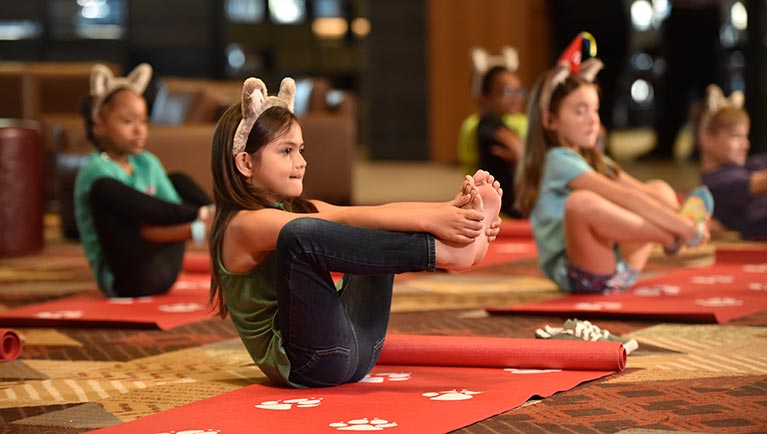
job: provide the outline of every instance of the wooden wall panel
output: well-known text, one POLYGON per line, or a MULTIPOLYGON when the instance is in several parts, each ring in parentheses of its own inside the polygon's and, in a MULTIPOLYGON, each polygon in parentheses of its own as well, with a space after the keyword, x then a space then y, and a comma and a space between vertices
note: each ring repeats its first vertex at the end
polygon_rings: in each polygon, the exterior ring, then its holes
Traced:
POLYGON ((457 136, 460 125, 464 118, 476 109, 470 93, 471 65, 469 55, 470 46, 480 46, 496 54, 504 44, 514 46, 519 53, 520 63, 519 73, 524 84, 529 88, 539 74, 549 66, 550 42, 546 2, 541 0, 427 0, 427 81, 429 85, 428 112, 430 151, 431 161, 457 162, 457 136))

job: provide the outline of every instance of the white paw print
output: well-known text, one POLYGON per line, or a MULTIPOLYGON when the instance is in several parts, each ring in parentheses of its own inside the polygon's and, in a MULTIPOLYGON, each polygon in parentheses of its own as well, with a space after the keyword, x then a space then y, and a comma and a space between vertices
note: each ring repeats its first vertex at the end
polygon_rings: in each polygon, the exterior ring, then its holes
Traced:
POLYGON ((482 392, 471 391, 467 389, 452 389, 452 390, 436 392, 427 392, 422 394, 422 396, 427 397, 432 400, 443 401, 456 401, 472 399, 475 395, 479 394, 482 392))
POLYGON ((617 310, 622 307, 622 303, 618 302, 583 302, 579 303, 576 303, 574 307, 575 310, 595 311, 608 310, 617 310))
POLYGON ((663 295, 678 295, 680 292, 680 287, 675 285, 669 285, 662 284, 658 285, 643 287, 638 287, 633 290, 634 294, 638 296, 657 297, 663 295))
POLYGON ((171 431, 166 431, 155 434, 213 434, 218 433, 221 431, 219 430, 207 429, 203 430, 197 429, 191 429, 193 430, 171 431))
POLYGON ((714 275, 710 276, 694 276, 692 279, 692 283, 699 284, 705 284, 709 285, 720 284, 732 283, 734 281, 734 277, 730 275, 714 275))
POLYGON ((398 426, 396 422, 390 422, 386 420, 378 418, 361 418, 359 419, 355 419, 343 422, 337 422, 328 424, 331 428, 335 428, 340 431, 380 431, 384 429, 398 426))
POLYGON ((128 305, 140 303, 150 303, 153 299, 150 295, 145 297, 116 297, 108 299, 108 303, 113 304, 124 305, 128 305))
POLYGON ((47 319, 75 319, 80 318, 84 316, 84 312, 80 310, 60 310, 58 311, 46 311, 35 313, 34 317, 38 318, 47 319))
POLYGON ((505 368, 504 371, 509 372, 513 374, 525 375, 532 374, 550 373, 559 372, 563 371, 560 369, 527 369, 509 368, 505 368))
POLYGON ((319 406, 323 398, 313 398, 301 398, 281 400, 273 400, 261 402, 261 403, 254 406, 257 408, 271 410, 291 410, 294 406, 297 408, 310 408, 319 406))
POLYGON ((178 290, 185 290, 206 289, 210 289, 210 281, 179 281, 174 284, 173 289, 178 290))
POLYGON ((411 377, 411 373, 407 372, 384 372, 371 375, 367 375, 359 382, 376 383, 382 383, 386 381, 386 380, 395 382, 400 381, 408 381, 411 377))
POLYGON ((741 300, 729 297, 712 297, 705 299, 698 299, 695 303, 702 306, 711 307, 724 307, 741 306, 744 302, 741 300))
POLYGON ((162 305, 157 308, 162 312, 175 313, 182 313, 199 311, 205 308, 202 304, 193 302, 191 303, 178 303, 162 305))
POLYGON ((763 273, 767 273, 767 263, 764 263, 760 264, 748 264, 743 266, 743 271, 746 272, 763 273))

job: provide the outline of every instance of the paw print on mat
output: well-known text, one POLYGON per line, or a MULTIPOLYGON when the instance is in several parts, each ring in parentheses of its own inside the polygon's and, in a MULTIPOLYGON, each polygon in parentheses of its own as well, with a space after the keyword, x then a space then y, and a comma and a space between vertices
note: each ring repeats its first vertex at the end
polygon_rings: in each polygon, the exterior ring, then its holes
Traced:
POLYGON ((576 303, 574 307, 575 310, 593 311, 610 310, 616 310, 622 308, 622 303, 618 302, 583 302, 579 303, 576 303))
POLYGON ((210 281, 178 281, 174 284, 173 289, 178 290, 185 290, 206 289, 210 289, 210 281))
POLYGON ((670 285, 661 284, 657 285, 638 287, 633 290, 634 294, 638 296, 657 297, 663 295, 667 295, 674 296, 680 294, 680 287, 675 285, 670 285))
POLYGON ((34 317, 38 318, 49 319, 75 319, 83 317, 84 313, 80 310, 61 310, 57 311, 45 311, 34 314, 34 317))
POLYGON ((471 391, 467 389, 461 389, 460 391, 457 389, 452 389, 452 390, 436 392, 427 392, 422 394, 422 396, 427 397, 432 400, 441 401, 458 401, 471 399, 476 395, 482 392, 471 391))
POLYGON ((692 283, 699 284, 713 285, 718 284, 725 284, 734 282, 734 277, 730 275, 713 275, 711 276, 694 276, 692 279, 692 283))
POLYGON ((549 373, 562 372, 562 369, 526 369, 510 368, 506 368, 503 370, 512 374, 522 375, 535 374, 549 373))
POLYGON ((282 400, 273 400, 261 402, 261 403, 254 406, 257 408, 271 410, 289 410, 293 408, 307 408, 316 407, 320 405, 322 398, 301 398, 282 400))
POLYGON ((411 377, 411 373, 407 372, 383 372, 375 374, 371 375, 367 375, 359 382, 376 383, 382 383, 386 381, 386 380, 395 382, 400 381, 408 381, 411 377))
POLYGON ((162 312, 173 313, 182 313, 199 311, 205 308, 202 304, 198 303, 173 303, 175 304, 162 305, 157 308, 162 312))
POLYGON ((764 263, 760 264, 747 264, 743 266, 743 271, 745 272, 758 273, 767 273, 767 263, 764 263))
POLYGON ((340 431, 381 431, 387 428, 397 427, 398 426, 396 422, 391 422, 387 420, 373 417, 375 418, 363 418, 346 421, 330 423, 329 426, 340 431))
POLYGON ((158 434, 214 434, 222 432, 219 430, 207 429, 203 430, 193 429, 192 430, 172 431, 167 431, 159 433, 155 433, 158 434))
POLYGON ((119 297, 109 298, 107 302, 111 304, 122 305, 130 305, 140 303, 148 303, 153 301, 153 299, 150 295, 145 297, 119 297))
POLYGON ((741 306, 744 301, 730 297, 712 297, 705 299, 699 299, 695 301, 695 303, 702 306, 711 307, 726 307, 741 306))

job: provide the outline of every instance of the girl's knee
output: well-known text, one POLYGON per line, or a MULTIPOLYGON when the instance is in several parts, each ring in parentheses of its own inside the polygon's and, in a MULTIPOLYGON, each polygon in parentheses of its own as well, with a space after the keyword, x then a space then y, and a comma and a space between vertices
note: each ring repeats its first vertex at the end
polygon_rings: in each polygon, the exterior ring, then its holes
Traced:
POLYGON ((677 201, 677 196, 676 192, 666 181, 658 179, 653 179, 645 182, 645 186, 655 195, 668 200, 677 201))
POLYGON ((278 235, 278 245, 310 235, 318 229, 318 222, 320 219, 306 217, 302 217, 290 221, 283 226, 278 235))
POLYGON ((593 212, 593 209, 599 202, 605 200, 596 193, 588 190, 575 190, 568 195, 565 204, 565 215, 587 215, 593 212))

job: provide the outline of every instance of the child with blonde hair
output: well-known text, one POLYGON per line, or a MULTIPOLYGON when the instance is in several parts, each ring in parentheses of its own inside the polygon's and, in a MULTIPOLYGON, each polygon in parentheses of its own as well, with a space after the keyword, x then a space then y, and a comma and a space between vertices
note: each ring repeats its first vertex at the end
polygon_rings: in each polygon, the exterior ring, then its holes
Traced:
POLYGON ((742 92, 738 91, 732 93, 729 98, 725 98, 721 89, 715 85, 709 85, 700 115, 694 123, 700 156, 702 182, 710 189, 717 205, 714 214, 718 221, 728 228, 737 231, 744 239, 767 239, 767 154, 763 154, 748 156, 750 119, 748 113, 743 109, 744 97, 742 92))
POLYGON ((386 336, 395 273, 444 269, 466 269, 482 260, 499 229, 500 185, 485 171, 466 178, 454 200, 441 203, 393 203, 377 206, 338 206, 302 197, 307 162, 302 155, 305 145, 300 123, 292 111, 295 85, 291 78, 283 79, 278 96, 268 96, 263 81, 250 77, 243 85, 242 104, 229 107, 217 124, 212 147, 212 163, 216 212, 211 232, 210 249, 212 261, 211 302, 218 307, 221 317, 230 316, 253 360, 273 382, 294 387, 321 387, 361 380, 374 367, 386 336), (334 283, 330 272, 344 273, 342 281, 334 283))
POLYGON ((599 115, 599 91, 593 80, 603 64, 596 58, 581 59, 595 54, 595 48, 583 53, 587 39, 580 34, 565 51, 556 67, 545 74, 534 89, 528 111, 530 123, 524 153, 517 172, 517 204, 522 214, 530 218, 543 272, 564 291, 576 293, 605 293, 621 292, 632 286, 650 256, 654 244, 660 244, 670 253, 676 252, 681 245, 698 246, 709 238, 707 226, 713 202, 705 187, 693 190, 680 210, 675 191, 665 182, 660 180, 641 182, 624 171, 596 148, 601 125, 599 115))

